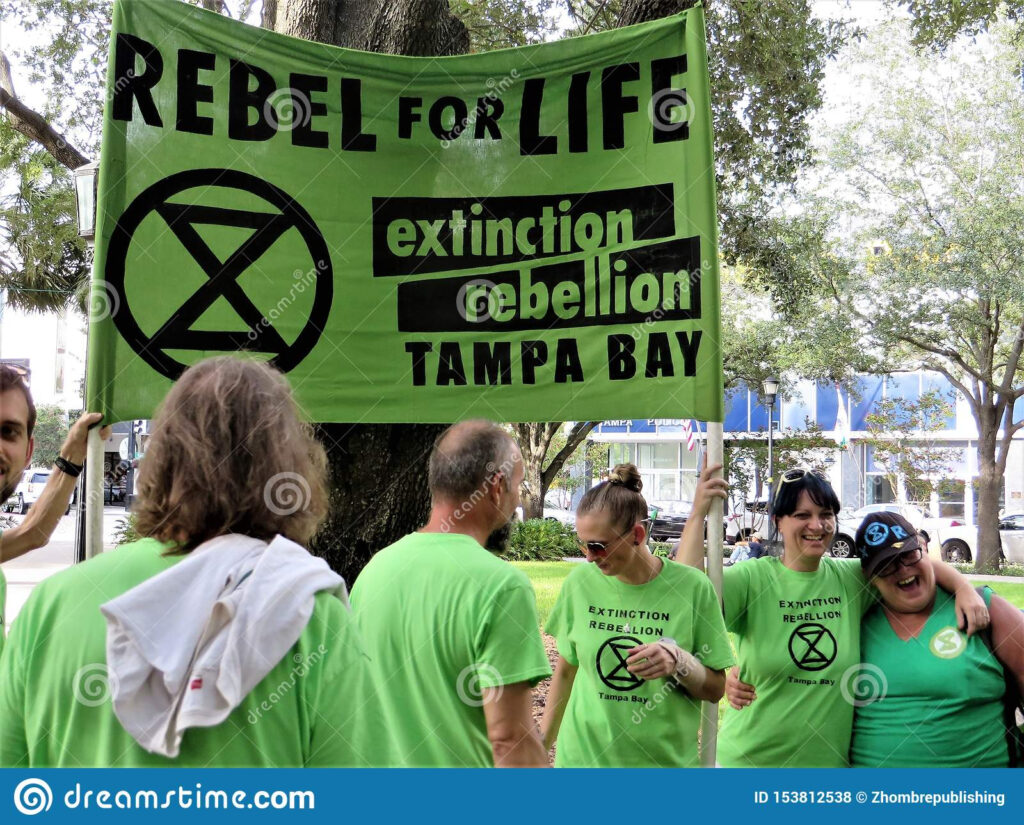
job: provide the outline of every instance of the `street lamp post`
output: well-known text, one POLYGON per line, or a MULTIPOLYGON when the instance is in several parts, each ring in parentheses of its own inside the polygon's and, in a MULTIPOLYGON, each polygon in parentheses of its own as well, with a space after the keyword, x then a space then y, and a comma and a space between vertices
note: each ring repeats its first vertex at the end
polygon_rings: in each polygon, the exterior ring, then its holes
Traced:
MULTIPOLYGON (((87 518, 98 521, 99 529, 94 525, 92 542, 101 541, 103 504, 102 493, 102 445, 96 428, 89 432, 88 441, 86 470, 79 480, 76 534, 76 562, 80 562, 96 552, 96 548, 87 546, 87 518), (90 509, 90 499, 94 506, 90 509)), ((79 235, 85 239, 89 247, 90 283, 93 260, 92 253, 96 229, 98 161, 94 161, 74 170, 77 215, 79 235)), ((86 364, 88 369, 88 346, 87 342, 86 364)))
POLYGON ((773 413, 775 402, 779 387, 779 382, 777 378, 770 377, 764 379, 762 385, 763 393, 768 409, 769 414, 768 419, 768 471, 769 493, 773 493, 774 483, 773 440, 773 413))

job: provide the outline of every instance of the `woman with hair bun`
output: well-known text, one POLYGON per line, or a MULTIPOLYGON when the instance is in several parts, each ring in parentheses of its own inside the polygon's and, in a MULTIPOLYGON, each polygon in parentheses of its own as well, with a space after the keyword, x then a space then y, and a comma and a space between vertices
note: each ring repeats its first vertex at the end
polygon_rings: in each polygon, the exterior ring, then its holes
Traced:
POLYGON ((726 669, 733 661, 717 599, 709 580, 696 570, 655 557, 648 548, 648 507, 641 493, 642 481, 634 464, 619 464, 604 481, 586 492, 577 510, 577 539, 588 563, 571 571, 564 584, 545 629, 557 639, 558 659, 542 722, 545 745, 549 749, 559 735, 556 767, 694 767, 699 764, 697 734, 700 723, 700 700, 716 702, 723 696, 726 669))

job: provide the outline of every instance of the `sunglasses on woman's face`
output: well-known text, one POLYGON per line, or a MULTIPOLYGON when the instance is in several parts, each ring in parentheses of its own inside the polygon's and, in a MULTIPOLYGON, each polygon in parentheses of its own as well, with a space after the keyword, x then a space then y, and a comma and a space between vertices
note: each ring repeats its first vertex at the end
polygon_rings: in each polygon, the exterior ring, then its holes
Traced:
MULTIPOLYGON (((608 541, 585 541, 576 535, 576 541, 580 548, 589 552, 593 555, 602 555, 606 553, 609 545, 627 535, 632 530, 632 526, 625 531, 617 535, 615 539, 608 541)), ((640 523, 646 524, 649 520, 646 520, 640 523)))

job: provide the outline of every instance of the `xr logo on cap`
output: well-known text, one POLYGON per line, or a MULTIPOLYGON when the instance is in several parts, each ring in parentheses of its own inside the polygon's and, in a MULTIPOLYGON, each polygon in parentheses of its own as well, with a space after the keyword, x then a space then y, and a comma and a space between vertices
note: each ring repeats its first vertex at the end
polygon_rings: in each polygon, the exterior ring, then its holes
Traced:
MULTIPOLYGON (((175 380, 187 366, 169 355, 168 351, 229 352, 244 350, 269 355, 271 364, 287 373, 310 353, 320 337, 330 312, 333 294, 333 274, 327 242, 308 213, 283 190, 266 181, 240 171, 221 169, 199 169, 176 173, 152 185, 137 196, 120 217, 112 233, 106 257, 105 281, 122 299, 111 316, 116 327, 134 351, 154 369, 175 380), (140 326, 125 288, 126 277, 138 278, 140 263, 128 259, 135 235, 144 220, 155 213, 188 254, 206 280, 161 322, 154 332, 146 334, 140 326), (261 273, 275 301, 286 297, 292 287, 295 265, 316 273, 312 308, 305 324, 290 345, 260 310, 238 281, 291 229, 297 230, 311 257, 283 269, 279 265, 261 273), (251 231, 240 245, 227 255, 217 255, 196 228, 201 226, 238 228, 251 231), (240 318, 243 329, 196 329, 197 321, 222 298, 240 318), (244 209, 201 203, 213 195, 251 203, 258 208, 244 209)), ((159 271, 160 261, 155 262, 151 278, 172 279, 188 273, 159 271)), ((135 296, 145 293, 137 288, 130 293, 135 296)))
POLYGON ((877 546, 883 543, 889 537, 889 527, 883 523, 875 522, 868 526, 865 532, 865 543, 871 546, 877 546))
POLYGON ((792 659, 797 666, 803 670, 816 671, 824 669, 835 660, 837 653, 837 643, 833 634, 823 625, 816 623, 805 623, 798 626, 791 635, 789 642, 789 652, 792 659))
POLYGON ((632 636, 623 635, 611 638, 602 644, 597 653, 596 660, 598 674, 601 680, 607 687, 619 691, 630 691, 642 684, 643 679, 628 671, 626 661, 630 650, 643 644, 641 640, 632 636))

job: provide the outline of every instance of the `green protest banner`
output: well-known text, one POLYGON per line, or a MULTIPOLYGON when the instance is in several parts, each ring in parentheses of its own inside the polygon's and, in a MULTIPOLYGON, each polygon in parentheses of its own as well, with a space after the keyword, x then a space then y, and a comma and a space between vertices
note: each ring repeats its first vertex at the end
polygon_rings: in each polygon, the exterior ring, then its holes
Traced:
POLYGON ((181 370, 207 355, 242 352, 285 370, 308 417, 323 422, 446 422, 475 415, 505 421, 660 417, 723 420, 714 176, 703 14, 700 8, 651 24, 526 48, 447 58, 412 58, 351 51, 269 33, 183 3, 119 0, 114 9, 99 187, 99 213, 90 329, 89 406, 116 420, 149 417, 181 370))

